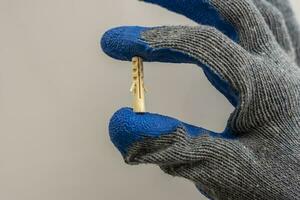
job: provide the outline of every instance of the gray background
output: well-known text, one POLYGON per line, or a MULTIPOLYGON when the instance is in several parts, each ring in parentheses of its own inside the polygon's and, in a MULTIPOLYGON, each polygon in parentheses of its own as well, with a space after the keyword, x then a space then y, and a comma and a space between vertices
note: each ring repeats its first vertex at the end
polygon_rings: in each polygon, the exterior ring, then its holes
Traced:
MULTIPOLYGON (((121 157, 109 140, 107 126, 110 117, 115 110, 123 106, 131 106, 130 83, 130 63, 113 60, 99 51, 98 39, 107 28, 123 25, 144 25, 148 26, 188 24, 193 26, 193 22, 155 6, 146 4, 133 0, 129 1, 113 0, 0 0, 0 163, 0 200, 116 200, 120 199, 141 200, 165 199, 180 200, 198 200, 202 197, 190 182, 163 174, 156 166, 128 166, 124 164, 121 157)), ((217 131, 222 131, 228 116, 233 109, 225 99, 208 82, 199 68, 189 65, 145 63, 146 85, 149 91, 147 98, 147 107, 148 111, 166 114, 203 127, 217 131)), ((295 9, 300 10, 300 3, 294 0, 295 9)))

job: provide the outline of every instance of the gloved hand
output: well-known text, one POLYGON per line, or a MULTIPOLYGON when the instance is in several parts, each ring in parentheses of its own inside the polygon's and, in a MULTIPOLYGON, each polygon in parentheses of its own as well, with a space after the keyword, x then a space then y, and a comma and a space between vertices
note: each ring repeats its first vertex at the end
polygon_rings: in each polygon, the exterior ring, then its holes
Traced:
POLYGON ((266 22, 273 33, 277 41, 281 46, 291 57, 295 57, 297 65, 300 66, 300 31, 299 26, 293 11, 290 4, 289 0, 253 0, 259 10, 263 16, 266 22), (292 48, 290 48, 290 42, 292 42, 292 48))
POLYGON ((186 178, 194 182, 199 190, 210 199, 266 199, 300 199, 300 72, 300 67, 295 63, 299 61, 299 39, 294 33, 299 31, 287 10, 287 1, 279 0, 144 0, 147 2, 154 3, 184 15, 199 23, 196 27, 178 26, 148 28, 144 27, 121 27, 113 29, 105 33, 101 41, 102 49, 111 57, 122 60, 130 60, 134 56, 140 56, 146 61, 154 61, 178 63, 193 63, 200 66, 204 71, 209 81, 231 102, 235 109, 228 121, 226 128, 221 134, 190 125, 173 118, 150 113, 136 114, 129 108, 122 108, 114 114, 109 125, 110 136, 112 141, 122 154, 126 162, 130 164, 150 163, 159 165, 162 170, 169 174, 186 178))

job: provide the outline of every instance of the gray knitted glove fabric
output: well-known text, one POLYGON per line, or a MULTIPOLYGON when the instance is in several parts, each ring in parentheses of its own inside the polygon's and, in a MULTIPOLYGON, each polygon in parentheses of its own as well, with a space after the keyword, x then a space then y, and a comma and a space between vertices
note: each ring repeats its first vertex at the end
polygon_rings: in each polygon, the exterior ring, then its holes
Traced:
POLYGON ((253 0, 257 7, 260 11, 269 27, 273 33, 278 42, 285 50, 291 57, 295 57, 297 65, 300 65, 300 29, 298 23, 296 19, 290 3, 288 0, 253 0))
MULTIPOLYGON (((209 198, 217 200, 291 200, 300 199, 300 67, 296 64, 300 62, 299 31, 287 0, 205 0, 209 5, 219 11, 223 18, 236 28, 238 35, 238 40, 234 41, 219 30, 211 26, 201 25, 193 27, 181 26, 167 26, 147 29, 141 33, 139 40, 145 42, 151 49, 150 53, 166 49, 186 55, 195 63, 200 65, 206 72, 210 81, 226 96, 236 96, 237 99, 234 112, 230 116, 224 133, 214 134, 205 130, 199 134, 190 134, 191 129, 181 122, 174 131, 155 137, 142 133, 144 139, 132 143, 123 154, 125 161, 129 164, 156 164, 165 172, 171 175, 185 178, 194 182, 198 189, 209 198), (211 77, 215 77, 228 85, 234 95, 228 95, 228 91, 222 87, 211 77)), ((123 139, 118 131, 124 123, 117 114, 113 118, 110 126, 112 139, 118 148, 119 142, 123 139), (114 125, 120 121, 119 125, 114 125)), ((165 7, 164 3, 157 3, 165 7)))

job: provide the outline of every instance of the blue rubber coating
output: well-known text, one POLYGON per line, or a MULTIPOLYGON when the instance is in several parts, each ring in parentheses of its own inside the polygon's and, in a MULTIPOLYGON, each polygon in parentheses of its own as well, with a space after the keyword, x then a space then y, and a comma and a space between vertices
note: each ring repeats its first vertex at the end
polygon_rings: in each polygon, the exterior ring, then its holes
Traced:
POLYGON ((200 24, 204 25, 208 25, 216 28, 222 32, 234 41, 238 41, 238 33, 235 28, 235 27, 225 20, 216 8, 213 7, 209 2, 209 0, 144 0, 144 2, 148 2, 150 3, 159 5, 169 10, 183 15, 200 24))
POLYGON ((157 137, 164 134, 168 134, 174 131, 180 125, 180 121, 172 118, 163 116, 156 114, 152 114, 148 113, 140 114, 134 113, 131 108, 122 108, 115 113, 112 117, 109 124, 109 131, 111 140, 121 153, 125 155, 129 147, 134 143, 143 139, 144 136, 149 137, 157 137))
POLYGON ((178 127, 183 127, 187 130, 187 134, 193 137, 199 136, 203 133, 208 133, 213 135, 217 134, 207 130, 194 126, 184 123, 176 119, 167 116, 163 116, 158 114, 145 113, 141 114, 134 113, 131 108, 122 108, 116 112, 111 119, 109 125, 109 131, 111 140, 121 153, 125 155, 132 144, 139 141, 143 140, 145 137, 149 138, 153 138, 173 133, 178 127))

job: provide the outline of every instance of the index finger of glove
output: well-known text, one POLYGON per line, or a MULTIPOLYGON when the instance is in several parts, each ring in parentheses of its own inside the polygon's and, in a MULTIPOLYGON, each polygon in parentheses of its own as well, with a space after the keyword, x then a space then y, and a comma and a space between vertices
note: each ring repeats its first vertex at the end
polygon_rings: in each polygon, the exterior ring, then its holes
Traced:
POLYGON ((169 10, 185 16, 194 21, 200 24, 204 25, 208 25, 216 28, 233 40, 237 42, 238 38, 237 33, 235 29, 229 22, 225 20, 225 18, 221 16, 220 12, 218 11, 213 7, 211 5, 208 1, 198 0, 146 0, 142 0, 142 1, 150 3, 159 5, 169 10))
POLYGON ((143 0, 146 2, 157 4, 170 10, 184 15, 201 24, 209 25, 214 27, 226 34, 226 35, 232 39, 237 35, 236 41, 248 51, 256 53, 264 53, 272 48, 270 44, 274 39, 271 32, 268 27, 259 11, 251 0, 179 0, 143 0))
POLYGON ((227 97, 232 104, 234 100, 238 96, 235 92, 243 91, 248 79, 246 71, 246 67, 252 62, 251 57, 248 52, 216 29, 208 26, 201 25, 194 27, 178 26, 149 28, 139 27, 121 27, 110 30, 104 34, 101 41, 102 49, 111 57, 122 60, 130 60, 135 56, 140 56, 146 61, 170 62, 175 63, 193 63, 201 66, 208 77, 215 87, 227 97))

